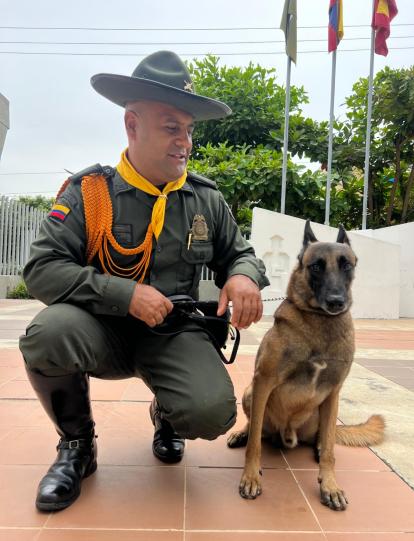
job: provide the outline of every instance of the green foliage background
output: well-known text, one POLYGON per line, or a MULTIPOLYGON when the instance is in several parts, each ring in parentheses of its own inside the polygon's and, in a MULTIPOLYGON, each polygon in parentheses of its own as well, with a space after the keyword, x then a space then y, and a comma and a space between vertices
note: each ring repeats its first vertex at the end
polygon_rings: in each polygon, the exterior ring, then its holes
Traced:
MULTIPOLYGON (((220 66, 218 57, 209 56, 202 60, 194 60, 189 66, 198 93, 224 101, 232 108, 233 114, 224 120, 203 122, 196 128, 191 168, 216 180, 242 227, 246 228, 251 209, 255 205, 278 211, 280 202, 285 88, 277 82, 275 70, 251 64, 244 68, 220 66)), ((408 69, 394 70, 386 68, 376 75, 374 83, 371 154, 370 158, 368 227, 374 228, 414 220, 414 149, 413 145, 414 125, 414 66, 408 69)), ((328 123, 315 121, 303 116, 302 107, 309 100, 304 88, 292 86, 290 115, 286 213, 324 223, 326 184, 326 166, 328 146, 328 123), (292 158, 305 158, 321 164, 321 170, 314 172, 299 165, 292 158)), ((368 80, 362 77, 353 85, 353 92, 346 100, 345 120, 334 122, 331 205, 331 225, 343 223, 347 229, 360 227, 362 215, 363 179, 365 152, 368 80)))

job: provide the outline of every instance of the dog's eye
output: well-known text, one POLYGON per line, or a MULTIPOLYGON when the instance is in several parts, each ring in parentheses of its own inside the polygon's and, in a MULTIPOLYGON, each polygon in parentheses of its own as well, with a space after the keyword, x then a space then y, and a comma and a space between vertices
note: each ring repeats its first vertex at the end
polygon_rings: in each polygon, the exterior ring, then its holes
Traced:
POLYGON ((343 267, 344 271, 348 271, 352 270, 353 267, 351 263, 347 262, 343 265, 343 267))
POLYGON ((310 270, 313 272, 320 272, 321 270, 321 266, 318 264, 314 264, 310 265, 310 270))

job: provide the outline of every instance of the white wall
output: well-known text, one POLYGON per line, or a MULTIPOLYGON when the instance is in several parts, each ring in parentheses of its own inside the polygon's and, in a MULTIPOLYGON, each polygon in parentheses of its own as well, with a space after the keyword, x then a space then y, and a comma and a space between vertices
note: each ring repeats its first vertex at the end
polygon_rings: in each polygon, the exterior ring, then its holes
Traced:
MULTIPOLYGON (((354 302, 352 310, 353 317, 361 318, 398 319, 399 313, 400 293, 399 289, 400 271, 400 249, 398 245, 361 235, 355 232, 349 232, 349 239, 358 258, 358 262, 353 289, 354 302)), ((250 241, 255 249, 257 256, 263 259, 271 285, 263 290, 262 299, 284 296, 290 273, 296 263, 302 244, 305 221, 297 218, 258 208, 253 209, 252 235, 250 241)), ((319 241, 336 241, 337 229, 312 222, 312 228, 319 241)), ((265 315, 271 315, 280 302, 264 302, 265 315)))
POLYGON ((373 230, 358 231, 358 235, 364 235, 374 239, 395 243, 399 245, 401 250, 400 265, 400 317, 414 317, 414 222, 405 224, 373 230))
POLYGON ((2 153, 2 152, 8 128, 9 128, 9 103, 7 99, 0 93, 0 158, 2 153))

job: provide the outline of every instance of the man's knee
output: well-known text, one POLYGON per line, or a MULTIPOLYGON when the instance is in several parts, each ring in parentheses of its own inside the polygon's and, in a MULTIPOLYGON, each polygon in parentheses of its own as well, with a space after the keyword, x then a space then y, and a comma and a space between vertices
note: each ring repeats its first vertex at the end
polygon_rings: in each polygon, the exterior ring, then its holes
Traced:
POLYGON ((177 408, 169 419, 173 426, 180 436, 187 439, 194 439, 199 438, 212 440, 225 433, 235 424, 237 412, 236 400, 233 394, 218 398, 216 397, 193 397, 188 403, 177 408))
POLYGON ((48 375, 62 375, 84 369, 79 362, 81 342, 82 340, 80 335, 84 333, 84 311, 74 306, 66 304, 56 304, 46 308, 36 316, 26 330, 26 334, 20 337, 19 346, 29 369, 37 370, 48 375))

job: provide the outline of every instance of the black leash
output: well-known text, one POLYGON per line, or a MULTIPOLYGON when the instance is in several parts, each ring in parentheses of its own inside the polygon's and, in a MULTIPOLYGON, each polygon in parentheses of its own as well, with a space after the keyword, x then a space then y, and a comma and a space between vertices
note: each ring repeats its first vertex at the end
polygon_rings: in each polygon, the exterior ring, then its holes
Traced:
POLYGON ((207 333, 224 364, 232 364, 235 360, 240 342, 240 332, 230 324, 230 311, 228 308, 223 316, 217 316, 218 301, 197 301, 186 295, 176 295, 168 297, 173 304, 173 310, 165 319, 163 323, 153 328, 149 328, 151 333, 161 336, 175 336, 184 332, 199 332, 200 329, 207 333), (232 341, 234 341, 232 352, 228 360, 224 355, 221 349, 226 349, 226 342, 229 335, 232 341), (184 321, 191 321, 197 324, 198 328, 181 328, 184 321))
MULTIPOLYGON (((240 331, 236 328, 232 326, 230 322, 231 316, 229 308, 233 306, 230 304, 223 316, 217 316, 218 301, 196 301, 192 297, 185 295, 176 295, 168 297, 173 304, 173 309, 171 313, 167 315, 163 323, 152 328, 148 327, 151 333, 161 336, 175 336, 184 332, 199 332, 200 329, 207 333, 211 340, 221 359, 224 364, 230 364, 234 363, 238 350, 240 342, 240 331), (230 338, 234 343, 229 360, 224 355, 221 349, 226 349, 226 342, 230 334, 230 338), (197 324, 199 328, 181 328, 184 321, 191 321, 197 324)), ((280 301, 284 300, 288 297, 276 297, 278 298, 265 299, 261 302, 280 301)))

